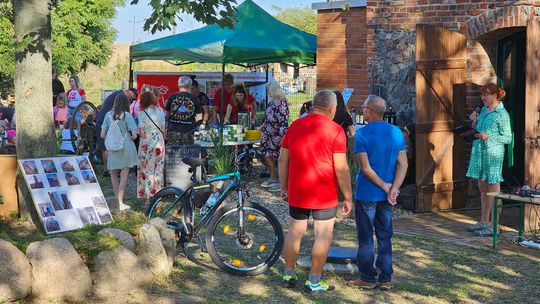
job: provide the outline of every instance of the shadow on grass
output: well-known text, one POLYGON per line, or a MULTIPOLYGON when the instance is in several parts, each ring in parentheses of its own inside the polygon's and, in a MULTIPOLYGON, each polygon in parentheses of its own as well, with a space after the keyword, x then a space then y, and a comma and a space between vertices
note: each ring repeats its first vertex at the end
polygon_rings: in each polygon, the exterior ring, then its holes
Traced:
MULTIPOLYGON (((393 291, 387 292, 378 290, 364 291, 346 286, 346 281, 356 277, 352 275, 340 275, 325 273, 325 280, 336 286, 336 290, 323 294, 309 294, 302 291, 302 284, 308 274, 306 270, 298 268, 297 272, 301 282, 295 289, 285 289, 280 286, 283 265, 281 261, 265 273, 255 277, 236 277, 223 272, 214 265, 207 254, 195 252, 191 260, 177 256, 175 270, 165 283, 159 283, 151 292, 165 292, 179 303, 184 295, 206 302, 243 303, 375 303, 383 302, 410 303, 487 302, 526 302, 540 296, 540 292, 537 287, 540 282, 540 277, 534 269, 539 269, 538 261, 519 255, 507 255, 450 244, 442 243, 428 239, 417 237, 395 236, 394 241, 394 279, 397 284, 393 291)), ((354 243, 356 232, 354 226, 338 222, 333 243, 348 246, 354 243)), ((310 232, 304 239, 301 256, 309 255, 313 237, 310 232)))

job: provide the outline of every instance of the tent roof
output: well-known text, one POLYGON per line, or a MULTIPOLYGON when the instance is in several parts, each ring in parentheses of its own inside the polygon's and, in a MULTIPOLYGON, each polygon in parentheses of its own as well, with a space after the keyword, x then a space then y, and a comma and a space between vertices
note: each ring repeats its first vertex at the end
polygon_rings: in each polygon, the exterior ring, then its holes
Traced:
POLYGON ((237 7, 237 15, 238 23, 234 23, 234 29, 222 28, 216 24, 191 31, 170 36, 130 46, 130 56, 133 61, 148 60, 169 60, 189 62, 224 63, 298 63, 311 64, 315 63, 316 45, 316 36, 312 35, 280 22, 256 4, 251 0, 247 0, 237 7))

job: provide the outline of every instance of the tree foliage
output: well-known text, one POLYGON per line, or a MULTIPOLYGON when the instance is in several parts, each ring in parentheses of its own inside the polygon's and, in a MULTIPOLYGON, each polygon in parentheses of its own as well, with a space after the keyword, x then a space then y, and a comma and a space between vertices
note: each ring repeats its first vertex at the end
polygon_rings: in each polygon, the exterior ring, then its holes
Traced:
POLYGON ((13 23, 13 13, 11 1, 7 0, 0 0, 0 90, 2 97, 6 98, 7 90, 13 87, 13 78, 15 66, 14 32, 13 23))
POLYGON ((124 4, 124 0, 62 0, 57 2, 51 13, 52 23, 52 36, 53 44, 52 48, 53 60, 53 65, 59 73, 75 73, 85 68, 90 64, 101 66, 105 65, 108 61, 112 53, 112 45, 116 37, 116 32, 112 26, 112 22, 116 13, 116 7, 124 4))
MULTIPOLYGON (((180 14, 185 13, 193 15, 194 19, 200 22, 208 24, 217 24, 223 27, 232 27, 235 20, 235 8, 236 0, 201 0, 197 1, 187 0, 150 0, 153 11, 150 17, 145 20, 144 30, 149 30, 153 33, 167 29, 177 25, 176 20, 181 20, 180 14)), ((130 4, 137 4, 140 0, 132 0, 130 4)))
MULTIPOLYGON (((112 26, 112 22, 116 13, 116 7, 124 5, 124 0, 56 0, 51 11, 52 35, 52 61, 59 74, 70 74, 77 73, 91 64, 102 66, 107 63, 112 53, 112 45, 116 36, 116 32, 112 26)), ((0 90, 5 92, 8 87, 12 89, 15 65, 15 43, 13 23, 13 8, 10 0, 0 0, 0 90)))
POLYGON ((317 29, 317 15, 311 8, 307 7, 293 7, 284 9, 273 5, 273 9, 277 11, 274 15, 275 18, 282 22, 299 29, 308 33, 316 35, 317 29))

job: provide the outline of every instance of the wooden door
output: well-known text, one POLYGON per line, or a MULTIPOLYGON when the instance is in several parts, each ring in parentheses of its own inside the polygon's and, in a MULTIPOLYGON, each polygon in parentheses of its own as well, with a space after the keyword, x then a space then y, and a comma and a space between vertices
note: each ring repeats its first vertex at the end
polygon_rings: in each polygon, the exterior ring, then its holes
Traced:
MULTIPOLYGON (((540 110, 539 106, 540 92, 540 17, 534 17, 528 22, 527 29, 526 72, 525 81, 525 165, 525 182, 532 187, 536 186, 540 187, 540 150, 539 146, 540 142, 540 110)), ((527 206, 525 212, 525 227, 526 231, 533 229, 538 228, 540 225, 537 215, 537 207, 527 206), (531 220, 528 219, 531 215, 531 220)), ((516 133, 522 130, 515 130, 516 133)))
POLYGON ((466 47, 467 39, 464 35, 441 28, 429 25, 416 25, 416 137, 416 180, 417 190, 416 211, 429 211, 460 208, 464 208, 467 200, 467 181, 465 177, 467 163, 465 142, 461 138, 456 138, 451 131, 453 127, 460 125, 466 120, 466 84, 467 51, 466 47))

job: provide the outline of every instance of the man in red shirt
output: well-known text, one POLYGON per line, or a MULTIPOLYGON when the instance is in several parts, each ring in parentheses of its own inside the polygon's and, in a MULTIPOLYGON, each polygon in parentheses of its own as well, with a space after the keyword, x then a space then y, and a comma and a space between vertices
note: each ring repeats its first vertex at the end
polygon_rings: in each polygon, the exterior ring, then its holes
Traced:
POLYGON ((279 162, 279 175, 282 198, 288 201, 289 207, 290 223, 284 246, 285 268, 282 284, 286 287, 294 287, 297 281, 295 267, 303 236, 306 232, 308 219, 311 213, 314 220, 314 229, 315 239, 312 250, 312 266, 308 279, 305 283, 304 289, 309 292, 324 292, 334 289, 334 286, 321 281, 321 276, 332 238, 334 224, 338 203, 338 185, 344 195, 342 215, 348 215, 352 209, 352 195, 350 174, 346 156, 347 148, 346 137, 342 127, 332 121, 336 112, 337 101, 335 93, 329 90, 323 90, 316 94, 313 101, 314 112, 294 121, 289 128, 282 141, 279 162))
POLYGON ((234 77, 230 74, 225 74, 223 78, 223 88, 218 89, 215 93, 213 102, 214 112, 214 122, 220 121, 221 109, 222 100, 221 99, 222 89, 224 89, 223 96, 223 113, 225 113, 227 107, 231 102, 233 91, 234 77))

